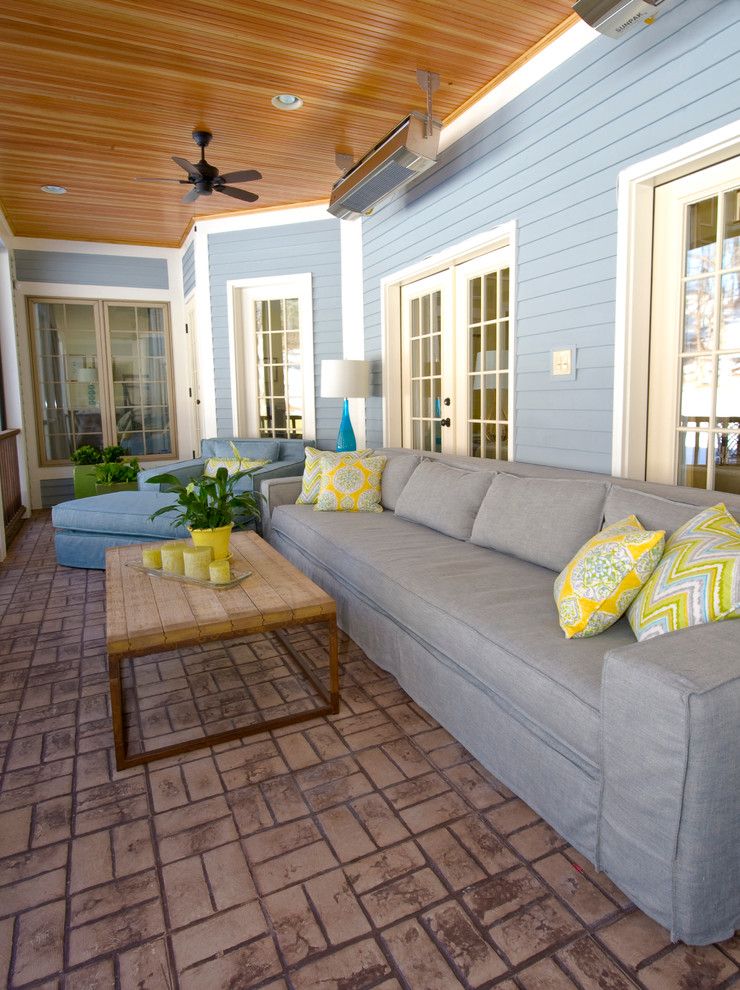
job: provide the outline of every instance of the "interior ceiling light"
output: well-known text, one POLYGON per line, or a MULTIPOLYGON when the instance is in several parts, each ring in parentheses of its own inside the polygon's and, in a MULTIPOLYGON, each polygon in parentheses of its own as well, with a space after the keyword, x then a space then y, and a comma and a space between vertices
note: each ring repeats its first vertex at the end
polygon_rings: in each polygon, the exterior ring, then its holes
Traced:
POLYGON ((296 95, 283 93, 275 96, 270 100, 274 107, 281 110, 291 111, 299 109, 303 106, 304 100, 296 95))
POLYGON ((41 189, 43 192, 54 195, 62 195, 67 193, 67 189, 65 187, 58 185, 48 184, 42 186, 41 189))

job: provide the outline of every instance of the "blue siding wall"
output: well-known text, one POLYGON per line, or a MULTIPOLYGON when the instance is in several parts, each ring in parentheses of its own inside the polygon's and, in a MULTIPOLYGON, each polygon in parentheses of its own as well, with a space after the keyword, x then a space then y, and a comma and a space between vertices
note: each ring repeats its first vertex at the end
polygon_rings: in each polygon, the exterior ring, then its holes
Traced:
POLYGON ((191 242, 183 254, 182 262, 183 290, 186 299, 194 289, 196 284, 195 267, 194 244, 191 240, 191 242))
MULTIPOLYGON (((685 0, 668 8, 654 26, 620 42, 599 38, 448 149, 437 167, 410 189, 363 222, 366 356, 378 363, 376 390, 380 389, 380 279, 439 250, 513 219, 518 227, 516 426, 516 456, 519 460, 607 472, 611 467, 618 172, 626 167, 731 122, 740 116, 740 91, 737 80, 740 45, 740 4, 735 0, 685 0), (549 377, 550 349, 568 345, 577 346, 577 380, 560 384, 549 377)), ((382 442, 381 399, 372 397, 367 404, 367 441, 375 446, 382 442)))
POLYGON ((226 284, 228 280, 306 273, 312 273, 316 404, 316 441, 325 446, 334 443, 341 413, 339 400, 320 398, 320 361, 325 358, 342 357, 340 232, 338 220, 324 220, 208 235, 208 246, 211 287, 211 306, 217 425, 219 435, 232 436, 233 429, 229 355, 227 297, 226 284))
POLYGON ((169 285, 166 259, 157 258, 80 253, 27 250, 16 250, 14 254, 17 280, 22 281, 85 285, 96 285, 168 290, 169 285))

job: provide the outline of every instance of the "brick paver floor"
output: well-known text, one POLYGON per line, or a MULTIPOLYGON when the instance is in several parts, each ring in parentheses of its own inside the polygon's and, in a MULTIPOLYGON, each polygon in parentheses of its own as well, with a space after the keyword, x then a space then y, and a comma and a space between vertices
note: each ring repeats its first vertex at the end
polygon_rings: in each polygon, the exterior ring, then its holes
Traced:
MULTIPOLYGON (((460 988, 515 990, 710 990, 738 982, 740 939, 703 949, 671 944, 666 931, 636 910, 612 884, 478 763, 350 641, 342 641, 343 705, 339 715, 120 773, 114 771, 104 649, 104 579, 102 573, 56 567, 49 515, 38 515, 24 527, 0 573, 0 985, 69 990, 164 990, 257 990, 454 990, 460 988)), ((160 657, 157 677, 191 680, 188 701, 235 688, 232 673, 220 684, 215 672, 276 657, 265 637, 251 637, 223 649, 213 647, 160 657)), ((309 632, 301 641, 320 665, 322 652, 309 632)), ((250 705, 273 697, 265 680, 250 705)))

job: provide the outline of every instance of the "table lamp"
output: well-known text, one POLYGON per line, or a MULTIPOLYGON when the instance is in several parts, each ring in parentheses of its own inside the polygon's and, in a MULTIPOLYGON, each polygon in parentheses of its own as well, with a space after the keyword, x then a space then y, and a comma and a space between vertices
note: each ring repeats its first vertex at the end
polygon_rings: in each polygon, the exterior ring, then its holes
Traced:
POLYGON ((344 400, 342 417, 337 438, 336 452, 353 451, 357 449, 355 436, 350 420, 348 399, 370 396, 370 362, 363 360, 336 360, 321 360, 321 396, 327 398, 340 398, 344 400))

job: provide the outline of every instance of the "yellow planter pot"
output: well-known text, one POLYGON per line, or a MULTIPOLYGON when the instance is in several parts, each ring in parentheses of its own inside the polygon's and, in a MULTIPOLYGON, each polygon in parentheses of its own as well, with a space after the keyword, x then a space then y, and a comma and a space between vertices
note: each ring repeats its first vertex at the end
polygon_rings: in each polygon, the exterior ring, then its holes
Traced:
POLYGON ((214 560, 226 559, 229 554, 229 541, 233 523, 229 525, 212 529, 193 529, 189 528, 193 542, 196 547, 212 547, 214 560))

